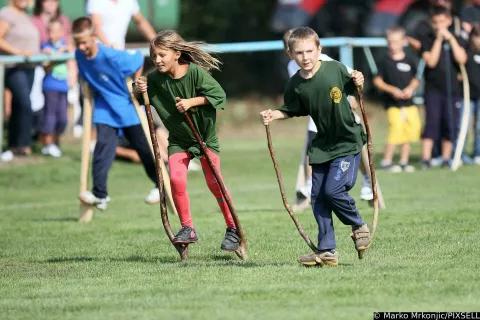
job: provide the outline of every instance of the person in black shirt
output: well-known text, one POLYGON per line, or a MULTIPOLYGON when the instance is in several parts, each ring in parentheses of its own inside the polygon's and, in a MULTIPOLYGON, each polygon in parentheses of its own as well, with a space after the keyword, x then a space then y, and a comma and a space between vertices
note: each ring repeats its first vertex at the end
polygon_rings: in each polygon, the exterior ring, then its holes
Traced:
POLYGON ((468 57, 466 66, 470 87, 470 94, 472 113, 475 117, 474 130, 474 148, 473 155, 475 164, 480 165, 480 24, 475 22, 472 26, 470 37, 468 51, 467 49, 468 57))
POLYGON ((480 22, 480 0, 475 0, 473 5, 467 7, 462 10, 461 14, 462 22, 462 26, 466 31, 470 33, 472 30, 474 22, 475 23, 476 23, 480 22))
POLYGON ((391 172, 396 172, 405 171, 410 172, 414 171, 414 167, 408 164, 411 143, 420 140, 421 122, 418 108, 414 104, 412 100, 413 93, 420 83, 416 76, 416 65, 414 61, 411 57, 407 56, 403 48, 406 42, 406 37, 405 30, 400 27, 392 27, 387 32, 387 37, 389 53, 383 61, 374 80, 375 87, 384 93, 384 100, 387 111, 389 126, 389 131, 383 159, 381 166, 391 172), (393 156, 397 145, 402 145, 399 165, 393 165, 393 156))
POLYGON ((426 117, 422 145, 422 167, 425 169, 430 167, 430 162, 434 140, 441 139, 443 165, 448 168, 453 148, 452 143, 455 139, 457 128, 457 119, 461 106, 463 93, 461 84, 458 78, 460 64, 466 63, 467 57, 465 48, 467 43, 461 38, 454 36, 449 30, 453 21, 449 9, 438 7, 431 12, 431 24, 434 31, 434 35, 426 35, 421 41, 421 54, 426 63, 425 76, 425 99, 426 117))

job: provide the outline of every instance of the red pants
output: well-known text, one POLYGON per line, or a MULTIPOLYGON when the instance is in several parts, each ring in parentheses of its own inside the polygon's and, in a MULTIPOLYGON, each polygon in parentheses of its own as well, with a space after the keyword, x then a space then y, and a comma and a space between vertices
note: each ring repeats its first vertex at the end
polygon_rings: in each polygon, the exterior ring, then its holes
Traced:
MULTIPOLYGON (((186 226, 193 227, 190 209, 190 203, 187 191, 187 175, 190 158, 189 153, 185 152, 171 154, 169 158, 170 181, 171 185, 173 200, 179 216, 182 227, 186 226)), ((222 195, 221 190, 206 158, 202 157, 200 161, 202 166, 206 182, 209 189, 215 197, 224 216, 227 227, 235 228, 234 221, 226 201, 222 195)), ((220 176, 220 156, 209 150, 208 149, 208 154, 212 160, 220 176)), ((227 191, 229 199, 232 199, 228 191, 227 191)))

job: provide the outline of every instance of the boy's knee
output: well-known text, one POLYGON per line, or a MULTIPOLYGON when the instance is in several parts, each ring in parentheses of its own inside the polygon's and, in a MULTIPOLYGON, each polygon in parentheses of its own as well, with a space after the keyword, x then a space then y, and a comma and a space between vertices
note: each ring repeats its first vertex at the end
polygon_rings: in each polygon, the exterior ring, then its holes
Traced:
POLYGON ((331 186, 328 186, 328 184, 325 188, 324 195, 324 199, 329 202, 331 202, 335 200, 338 196, 338 192, 331 186))

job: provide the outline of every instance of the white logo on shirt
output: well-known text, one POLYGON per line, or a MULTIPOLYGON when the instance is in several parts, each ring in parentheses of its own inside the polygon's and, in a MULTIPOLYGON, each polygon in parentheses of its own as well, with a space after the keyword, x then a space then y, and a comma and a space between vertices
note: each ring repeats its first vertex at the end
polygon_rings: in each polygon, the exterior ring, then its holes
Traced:
POLYGON ((407 72, 411 71, 411 67, 410 65, 405 63, 400 62, 398 63, 397 64, 397 68, 398 70, 403 72, 407 72))
POLYGON ((101 73, 100 72, 99 77, 102 81, 107 82, 110 80, 108 76, 109 75, 104 74, 106 73, 101 73))
POLYGON ((134 50, 131 49, 127 50, 127 53, 131 55, 135 55, 137 52, 137 50, 134 50))
POLYGON ((480 55, 474 55, 474 57, 473 57, 475 62, 478 64, 480 64, 480 55))

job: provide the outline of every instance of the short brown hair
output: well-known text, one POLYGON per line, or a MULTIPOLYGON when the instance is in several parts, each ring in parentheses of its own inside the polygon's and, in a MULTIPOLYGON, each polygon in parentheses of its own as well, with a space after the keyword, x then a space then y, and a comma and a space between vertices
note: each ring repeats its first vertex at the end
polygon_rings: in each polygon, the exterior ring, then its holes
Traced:
POLYGON ((300 27, 293 30, 288 39, 288 45, 287 49, 289 52, 291 48, 296 41, 300 40, 313 39, 318 47, 320 45, 320 41, 317 33, 312 29, 308 27, 300 27))
POLYGON ((400 26, 396 25, 391 27, 386 30, 386 36, 388 36, 394 33, 401 33, 404 37, 406 36, 406 32, 404 28, 400 26))
POLYGON ((469 39, 470 45, 472 45, 473 39, 473 37, 479 37, 480 35, 480 23, 476 22, 472 24, 472 29, 470 33, 469 39))
POLYGON ((72 24, 72 33, 73 35, 82 33, 85 31, 89 30, 93 31, 93 24, 91 20, 87 17, 83 17, 76 19, 72 24))
POLYGON ((47 29, 50 29, 52 25, 57 24, 57 23, 61 25, 63 28, 64 26, 64 25, 62 21, 60 19, 56 18, 51 18, 53 19, 50 19, 47 25, 47 29))

